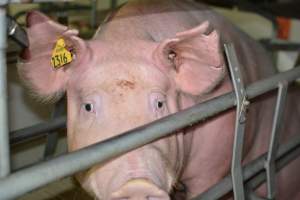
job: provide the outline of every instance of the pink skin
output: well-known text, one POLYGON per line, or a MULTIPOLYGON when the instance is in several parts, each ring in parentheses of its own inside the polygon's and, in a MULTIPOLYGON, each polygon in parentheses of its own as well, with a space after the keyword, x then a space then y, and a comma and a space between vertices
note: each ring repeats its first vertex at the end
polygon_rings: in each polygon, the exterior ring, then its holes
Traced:
MULTIPOLYGON (((274 73, 273 69, 263 68, 257 66, 272 66, 266 56, 264 50, 247 36, 232 26, 229 22, 200 4, 194 5, 181 1, 167 1, 145 0, 131 2, 116 13, 97 31, 93 40, 84 41, 77 36, 77 31, 58 24, 38 12, 31 12, 27 18, 30 47, 23 55, 24 62, 18 67, 21 77, 37 96, 47 101, 58 98, 66 91, 68 102, 68 140, 69 150, 73 151, 115 136, 121 133, 222 94, 233 90, 226 70, 220 44, 226 42, 234 43, 239 53, 239 60, 243 66, 242 71, 247 84, 274 73), (76 56, 74 61, 63 68, 55 70, 50 67, 51 51, 58 37, 63 37, 76 56)), ((204 123, 193 126, 128 153, 103 164, 95 166, 85 172, 76 175, 82 186, 94 196, 100 199, 114 200, 137 199, 162 200, 169 199, 169 193, 179 180, 186 185, 188 199, 206 190, 229 173, 234 131, 235 112, 231 110, 209 119, 204 123)), ((269 126, 261 127, 256 124, 270 124, 271 112, 259 112, 262 107, 271 111, 274 102, 271 98, 253 105, 248 116, 251 122, 247 124, 244 153, 246 163, 266 150, 269 126)), ((283 196, 277 199, 287 199, 283 196)))
MULTIPOLYGON (((178 110, 172 97, 175 93, 167 79, 160 71, 155 68, 144 65, 135 65, 139 62, 135 60, 128 68, 128 61, 125 65, 119 64, 123 62, 107 61, 103 67, 91 66, 91 68, 78 76, 75 76, 72 81, 81 82, 80 86, 70 83, 72 86, 67 92, 68 99, 74 99, 68 102, 68 143, 71 151, 117 135, 125 131, 167 115, 178 110), (92 103, 94 109, 88 113, 84 108, 84 103, 92 103), (162 102, 163 106, 159 109, 158 102, 162 102), (168 105, 165 104, 168 97, 168 105), (106 130, 102 134, 100 130, 106 130)), ((182 134, 179 134, 146 146, 141 149, 129 153, 119 158, 114 160, 107 165, 101 167, 97 166, 93 167, 88 173, 93 174, 83 182, 84 187, 91 188, 98 192, 95 194, 102 199, 110 199, 109 195, 122 186, 127 180, 141 178, 149 180, 162 190, 169 191, 174 183, 175 179, 179 172, 181 162, 177 163, 174 161, 183 159, 182 149, 183 143, 182 134)))

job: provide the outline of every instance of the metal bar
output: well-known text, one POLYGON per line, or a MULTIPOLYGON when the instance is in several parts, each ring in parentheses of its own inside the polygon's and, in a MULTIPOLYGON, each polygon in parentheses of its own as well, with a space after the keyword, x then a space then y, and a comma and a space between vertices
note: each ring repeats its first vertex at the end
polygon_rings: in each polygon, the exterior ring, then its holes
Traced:
POLYGON ((292 42, 281 41, 275 40, 274 40, 263 39, 259 41, 267 48, 267 49, 275 51, 300 51, 300 43, 292 42))
MULTIPOLYGON (((71 175, 77 172, 88 168, 98 163, 103 162, 158 139, 165 136, 172 134, 174 131, 193 124, 233 107, 235 102, 234 94, 232 92, 218 97, 211 100, 194 106, 177 113, 168 116, 110 139, 68 154, 16 172, 15 173, 0 181, 0 199, 9 199, 14 198, 61 178, 71 175)), ((272 77, 252 84, 246 89, 247 97, 253 98, 268 91, 275 89, 279 83, 284 80, 289 82, 294 80, 300 76, 300 67, 275 75, 272 77)))
MULTIPOLYGON (((276 161, 276 172, 280 171, 280 170, 292 161, 298 157, 299 157, 300 153, 300 143, 297 145, 290 145, 290 148, 285 148, 285 152, 282 156, 279 149, 277 157, 279 157, 278 161, 276 161)), ((245 185, 249 188, 253 189, 258 188, 261 184, 265 182, 266 178, 266 174, 265 171, 262 171, 259 173, 250 180, 249 179, 248 183, 245 185)), ((293 143, 295 144, 299 142, 300 140, 299 135, 296 139, 296 141, 291 141, 290 144, 293 143)))
MULTIPOLYGON (((47 139, 45 148, 44 153, 44 159, 46 160, 52 158, 55 152, 57 146, 58 140, 58 132, 56 131, 51 132, 47 133, 47 139)), ((61 100, 56 103, 54 110, 52 114, 52 118, 56 118, 63 115, 65 110, 65 100, 63 97, 61 100)))
POLYGON ((247 99, 246 101, 245 91, 241 74, 239 69, 239 65, 236 53, 232 44, 224 44, 228 64, 230 71, 234 88, 236 99, 237 104, 236 113, 235 132, 234 136, 233 151, 232 159, 231 170, 233 185, 234 198, 237 200, 245 200, 244 187, 242 172, 242 156, 244 140, 246 113, 247 99))
POLYGON ((270 199, 274 199, 275 197, 275 162, 277 151, 279 144, 279 134, 281 131, 282 124, 283 118, 283 113, 284 107, 286 100, 288 85, 287 83, 280 83, 279 86, 278 95, 275 109, 275 113, 273 121, 271 136, 270 141, 268 154, 265 166, 267 177, 267 187, 268 191, 267 198, 270 199))
POLYGON ((51 120, 47 122, 38 124, 18 130, 10 132, 10 142, 11 144, 15 144, 33 139, 47 135, 47 132, 52 132, 58 129, 62 128, 66 128, 66 118, 67 117, 63 116, 51 120))
POLYGON ((274 116, 270 141, 269 148, 267 155, 267 156, 264 167, 266 171, 267 185, 267 198, 260 197, 255 194, 256 193, 252 191, 252 188, 246 187, 246 195, 247 193, 246 199, 249 200, 270 200, 275 199, 276 194, 275 183, 276 179, 275 178, 276 169, 275 168, 275 164, 276 156, 279 144, 279 134, 281 130, 281 127, 283 119, 283 112, 287 94, 288 84, 283 82, 284 83, 280 83, 278 89, 278 93, 274 116))
POLYGON ((39 3, 54 2, 71 2, 74 0, 6 0, 10 3, 39 3))
POLYGON ((91 25, 92 28, 96 28, 97 24, 97 12, 98 0, 90 0, 91 2, 91 17, 90 21, 91 25))
POLYGON ((118 2, 118 0, 111 0, 110 10, 111 8, 111 10, 115 10, 117 6, 118 2))
POLYGON ((262 94, 275 89, 277 88, 279 83, 283 81, 290 82, 296 80, 298 77, 299 79, 300 66, 297 66, 296 68, 289 70, 285 72, 279 73, 269 78, 259 81, 256 82, 247 87, 246 92, 248 99, 251 99, 262 94))
POLYGON ((7 31, 9 36, 23 48, 25 48, 29 46, 29 42, 26 31, 11 17, 7 16, 7 31))
MULTIPOLYGON (((279 146, 277 155, 276 164, 276 170, 280 169, 285 165, 300 155, 300 135, 298 135, 285 144, 279 146)), ((226 194, 232 191, 233 186, 232 188, 231 174, 229 174, 219 182, 208 190, 192 200, 206 200, 219 199, 226 194)), ((256 175, 260 172, 265 175, 264 166, 265 161, 267 157, 267 152, 245 166, 243 176, 243 180, 247 182, 251 178, 256 175)), ((257 186, 262 183, 264 177, 260 177, 255 179, 256 180, 250 184, 252 185, 245 185, 249 188, 253 188, 257 186)))
POLYGON ((8 132, 9 134, 8 125, 8 121, 7 117, 8 113, 7 108, 7 77, 6 54, 6 47, 7 43, 6 38, 7 31, 6 24, 6 8, 0 6, 0 178, 2 178, 6 176, 10 173, 10 156, 9 141, 9 137, 8 132))

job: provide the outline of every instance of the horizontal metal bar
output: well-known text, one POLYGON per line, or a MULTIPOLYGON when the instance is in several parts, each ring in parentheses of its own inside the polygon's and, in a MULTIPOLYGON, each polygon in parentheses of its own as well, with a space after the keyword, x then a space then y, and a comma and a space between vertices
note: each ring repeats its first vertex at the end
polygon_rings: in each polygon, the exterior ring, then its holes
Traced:
POLYGON ((46 136, 48 132, 51 132, 61 128, 65 128, 66 126, 66 117, 64 116, 60 117, 58 117, 51 120, 47 122, 42 123, 28 127, 14 131, 10 132, 10 142, 11 144, 15 144, 39 137, 46 136))
MULTIPOLYGON (((287 143, 283 145, 280 145, 278 150, 276 162, 276 168, 277 170, 281 169, 280 166, 283 167, 283 164, 285 164, 291 161, 298 156, 299 156, 300 142, 300 136, 296 136, 298 137, 293 138, 287 143)), ((218 199, 232 190, 231 174, 229 174, 218 183, 212 187, 207 191, 192 200, 207 200, 218 199)), ((246 181, 248 180, 260 172, 264 169, 265 160, 267 159, 267 152, 245 166, 243 172, 243 180, 246 181)), ((257 183, 250 185, 253 187, 261 183, 261 179, 263 178, 259 178, 259 180, 256 179, 257 183)), ((263 171, 264 177, 265 179, 265 171, 263 171)))
MULTIPOLYGON (((55 2, 71 2, 74 0, 5 0, 5 3, 40 3, 55 2)), ((1 2, 0 4, 1 6, 1 2)))
POLYGON ((281 41, 275 40, 263 39, 259 41, 268 49, 275 51, 300 51, 300 43, 292 42, 281 41))
POLYGON ((297 79, 298 77, 299 79, 300 71, 300 66, 298 66, 293 69, 289 70, 285 72, 279 73, 269 78, 259 81, 256 82, 247 87, 246 93, 248 98, 251 99, 262 94, 275 89, 277 88, 279 83, 283 81, 285 81, 288 83, 297 79))
POLYGON ((272 50, 275 51, 300 51, 300 44, 298 43, 282 43, 284 44, 278 43, 269 43, 271 44, 266 44, 266 46, 267 48, 272 50))
MULTIPOLYGON (((77 172, 88 168, 98 163, 107 161, 110 159, 165 136, 172 134, 174 131, 196 123, 218 113, 228 109, 234 106, 235 97, 232 92, 194 106, 177 113, 160 119, 151 123, 127 132, 118 136, 71 153, 16 172, 4 179, 0 181, 0 200, 16 198, 26 193, 56 180, 73 174, 77 172)), ((253 98, 261 94, 276 88, 279 82, 285 80, 289 82, 294 80, 300 76, 300 68, 296 68, 289 71, 278 74, 272 77, 253 84, 246 89, 247 97, 253 98)))

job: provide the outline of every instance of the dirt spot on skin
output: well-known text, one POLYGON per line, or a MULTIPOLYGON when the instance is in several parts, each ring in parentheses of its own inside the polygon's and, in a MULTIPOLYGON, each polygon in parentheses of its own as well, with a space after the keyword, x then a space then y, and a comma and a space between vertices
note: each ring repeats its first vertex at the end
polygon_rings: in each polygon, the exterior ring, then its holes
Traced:
POLYGON ((135 87, 135 83, 130 81, 125 80, 121 80, 117 82, 117 86, 121 87, 123 89, 129 89, 133 90, 135 87))

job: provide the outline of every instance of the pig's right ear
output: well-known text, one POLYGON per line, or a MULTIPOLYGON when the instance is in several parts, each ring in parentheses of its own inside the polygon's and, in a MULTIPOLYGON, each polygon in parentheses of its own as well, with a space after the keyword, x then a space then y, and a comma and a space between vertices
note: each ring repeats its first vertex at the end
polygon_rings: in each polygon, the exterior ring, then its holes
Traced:
POLYGON ((178 32, 174 37, 163 41, 159 44, 153 54, 153 56, 157 66, 164 72, 171 74, 178 90, 187 94, 194 96, 204 95, 210 92, 220 84, 224 78, 226 69, 221 47, 221 41, 219 33, 210 26, 209 22, 206 21, 196 27, 182 32, 178 32))
POLYGON ((87 53, 86 50, 88 49, 85 42, 77 36, 79 31, 75 30, 72 30, 67 27, 57 23, 41 13, 34 11, 27 14, 27 32, 29 39, 29 48, 24 50, 21 56, 21 62, 18 66, 19 75, 23 81, 32 91, 38 97, 44 100, 57 100, 65 91, 66 87, 71 71, 72 71, 79 66, 79 64, 87 53), (51 64, 52 53, 56 43, 61 38, 63 38, 66 44, 66 48, 72 52, 73 56, 73 60, 68 64, 58 69, 54 69, 51 64))

